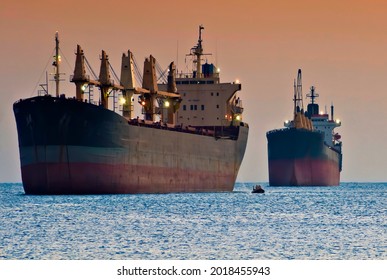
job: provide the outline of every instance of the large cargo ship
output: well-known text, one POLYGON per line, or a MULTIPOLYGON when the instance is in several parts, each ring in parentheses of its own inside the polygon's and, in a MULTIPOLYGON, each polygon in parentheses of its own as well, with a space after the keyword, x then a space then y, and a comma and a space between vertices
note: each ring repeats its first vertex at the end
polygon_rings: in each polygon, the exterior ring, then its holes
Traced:
POLYGON ((56 92, 55 96, 51 96, 43 84, 44 94, 15 102, 13 106, 17 127, 23 188, 26 194, 104 194, 232 191, 245 152, 248 136, 248 125, 242 121, 242 103, 237 93, 242 89, 239 83, 221 83, 217 69, 213 64, 202 63, 204 55, 202 44, 202 26, 199 26, 199 42, 192 48, 188 57, 192 58, 193 72, 177 74, 173 62, 169 66, 167 80, 158 84, 156 74, 158 64, 153 56, 145 59, 141 87, 136 87, 135 75, 139 73, 132 52, 123 53, 120 79, 112 70, 107 54, 102 50, 100 72, 98 78, 92 70, 93 78, 85 70, 90 68, 82 49, 78 44, 74 74, 69 78, 76 86, 75 97, 67 97, 59 91, 60 74, 59 70, 60 60, 58 33, 56 35, 56 52, 54 61, 56 92), (144 118, 134 117, 135 96, 144 118), (95 88, 99 89, 98 101, 92 99, 95 88))
POLYGON ((315 101, 318 95, 315 91, 315 87, 311 86, 310 93, 306 95, 312 100, 307 106, 307 111, 304 113, 302 91, 301 70, 299 70, 297 80, 294 85, 294 117, 292 121, 285 121, 285 128, 274 130, 267 132, 268 152, 269 182, 270 186, 338 186, 340 183, 340 173, 342 169, 342 144, 340 135, 334 132, 334 128, 341 126, 340 120, 334 120, 334 108, 331 104, 331 114, 330 119, 327 112, 319 112, 319 106, 315 101))

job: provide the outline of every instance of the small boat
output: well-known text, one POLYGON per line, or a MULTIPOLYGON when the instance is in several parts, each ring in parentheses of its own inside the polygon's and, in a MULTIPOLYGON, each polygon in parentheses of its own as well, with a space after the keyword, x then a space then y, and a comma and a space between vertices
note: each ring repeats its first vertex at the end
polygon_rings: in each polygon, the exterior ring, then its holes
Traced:
POLYGON ((252 193, 263 193, 266 191, 259 185, 255 185, 257 186, 253 186, 255 187, 253 188, 252 193))

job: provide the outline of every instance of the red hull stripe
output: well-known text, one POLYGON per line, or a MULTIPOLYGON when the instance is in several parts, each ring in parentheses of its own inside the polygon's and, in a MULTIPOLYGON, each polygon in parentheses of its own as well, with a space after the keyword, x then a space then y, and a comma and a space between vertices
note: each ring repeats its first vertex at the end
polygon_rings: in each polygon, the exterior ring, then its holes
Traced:
POLYGON ((338 186, 340 181, 340 171, 337 162, 330 160, 325 160, 306 158, 304 159, 291 159, 269 160, 269 184, 272 186, 338 186))
POLYGON ((27 194, 97 194, 152 193, 189 192, 201 192, 232 191, 234 186, 235 178, 234 174, 209 172, 158 167, 152 167, 129 165, 124 164, 118 165, 114 165, 94 163, 38 163, 22 166, 22 176, 24 189, 27 194))

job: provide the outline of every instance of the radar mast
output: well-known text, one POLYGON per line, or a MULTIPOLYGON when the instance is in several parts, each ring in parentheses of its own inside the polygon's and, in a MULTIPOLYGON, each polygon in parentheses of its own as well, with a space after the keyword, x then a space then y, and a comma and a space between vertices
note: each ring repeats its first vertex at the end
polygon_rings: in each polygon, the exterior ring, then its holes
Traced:
POLYGON ((196 70, 193 70, 194 74, 193 77, 195 77, 202 78, 201 61, 203 55, 211 55, 209 54, 204 54, 203 52, 202 41, 202 31, 204 28, 203 24, 202 26, 201 24, 199 27, 199 37, 197 45, 191 48, 190 52, 191 53, 186 55, 188 56, 192 56, 194 57, 193 62, 194 66, 196 63, 196 70))
POLYGON ((58 30, 55 35, 55 40, 56 44, 55 49, 55 62, 54 60, 53 65, 55 68, 54 79, 56 86, 56 97, 59 97, 59 88, 60 78, 59 65, 60 61, 59 48, 59 39, 58 30))

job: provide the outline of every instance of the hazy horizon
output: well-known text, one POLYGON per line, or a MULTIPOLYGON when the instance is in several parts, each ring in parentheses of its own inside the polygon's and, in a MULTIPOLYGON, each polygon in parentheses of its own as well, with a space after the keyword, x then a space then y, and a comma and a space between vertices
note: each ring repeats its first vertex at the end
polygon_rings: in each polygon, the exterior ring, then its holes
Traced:
POLYGON ((81 45, 94 70, 99 73, 99 56, 102 49, 107 52, 115 71, 119 74, 121 54, 129 49, 134 52, 138 63, 142 66, 143 58, 152 54, 164 69, 173 60, 183 71, 185 55, 197 43, 198 25, 204 24, 203 39, 204 52, 213 54, 212 60, 221 70, 221 82, 232 82, 238 79, 243 87, 239 94, 244 106, 243 120, 250 125, 248 147, 236 182, 268 182, 266 131, 283 127, 283 121, 292 117, 293 82, 298 69, 302 69, 304 98, 313 84, 320 96, 317 101, 321 109, 335 105, 335 118, 342 120, 342 126, 334 130, 343 136, 343 170, 341 174, 341 182, 387 182, 386 168, 387 150, 387 102, 385 82, 387 74, 387 35, 385 34, 387 3, 377 0, 331 1, 308 1, 304 0, 286 1, 212 1, 198 7, 185 5, 180 1, 150 1, 133 4, 127 1, 110 1, 105 5, 97 5, 92 1, 67 1, 54 8, 54 1, 44 0, 38 2, 5 0, 0 9, 0 35, 2 39, 0 72, 1 76, 0 129, 1 133, 0 156, 0 182, 21 182, 20 167, 16 127, 11 104, 22 98, 27 98, 36 95, 37 86, 47 63, 51 63, 50 57, 54 44, 54 33, 59 30, 62 52, 66 55, 62 69, 66 73, 64 90, 67 96, 75 96, 75 87, 68 82, 74 66, 76 44, 81 45))

